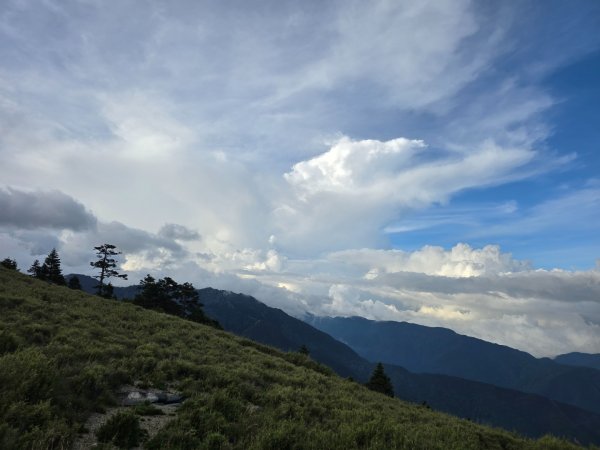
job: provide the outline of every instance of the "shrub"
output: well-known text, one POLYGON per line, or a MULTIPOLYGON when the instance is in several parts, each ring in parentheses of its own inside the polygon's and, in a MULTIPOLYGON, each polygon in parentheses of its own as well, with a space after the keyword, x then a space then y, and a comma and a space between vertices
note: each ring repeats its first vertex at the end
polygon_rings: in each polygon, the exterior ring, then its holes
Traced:
POLYGON ((0 331, 0 356, 1 356, 7 353, 11 353, 15 351, 18 347, 18 343, 17 339, 15 335, 11 333, 3 331, 0 331))
POLYGON ((99 441, 106 443, 110 442, 120 448, 131 448, 139 445, 144 437, 144 432, 140 427, 139 420, 135 415, 130 412, 119 412, 111 417, 105 424, 100 427, 96 434, 99 441))
POLYGON ((164 415, 163 411, 148 402, 144 402, 144 403, 136 405, 134 408, 134 412, 139 415, 146 416, 164 415))

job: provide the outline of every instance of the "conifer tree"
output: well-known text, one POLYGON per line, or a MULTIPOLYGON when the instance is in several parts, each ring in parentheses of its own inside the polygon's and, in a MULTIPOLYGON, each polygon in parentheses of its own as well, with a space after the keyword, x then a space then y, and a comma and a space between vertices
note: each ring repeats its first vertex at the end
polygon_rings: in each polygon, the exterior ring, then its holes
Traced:
POLYGON ((149 274, 141 281, 138 287, 140 292, 134 297, 134 304, 149 309, 157 310, 165 313, 185 318, 189 320, 210 325, 217 328, 221 328, 219 323, 207 317, 202 309, 202 305, 199 301, 199 295, 197 291, 191 283, 187 282, 180 284, 171 278, 167 277, 157 280, 149 274))
POLYGON ((82 287, 79 278, 75 275, 74 275, 70 277, 68 283, 68 287, 71 289, 78 290, 82 290, 82 287))
POLYGON ((107 282, 109 283, 105 285, 102 293, 101 296, 107 299, 117 299, 115 294, 114 293, 114 288, 111 282, 107 282))
POLYGON ((379 392, 391 397, 394 397, 394 393, 392 384, 390 379, 385 373, 382 363, 378 363, 370 379, 366 384, 366 387, 374 391, 379 392))
POLYGON ((42 268, 40 264, 38 259, 36 259, 29 269, 27 271, 31 276, 37 278, 41 278, 41 272, 42 268))
POLYGON ((66 280, 62 274, 61 263, 58 253, 54 247, 46 258, 42 266, 41 270, 42 278, 53 283, 60 285, 66 285, 66 280))
POLYGON ((114 277, 125 279, 127 279, 127 274, 120 274, 116 269, 117 265, 114 256, 121 254, 122 253, 116 250, 116 246, 111 244, 103 244, 95 247, 96 253, 97 261, 90 262, 90 265, 95 268, 100 270, 100 274, 93 277, 99 279, 99 284, 96 286, 97 294, 103 296, 105 292, 105 287, 104 282, 107 278, 114 277))
POLYGON ((308 348, 305 344, 302 344, 298 351, 298 352, 307 356, 311 355, 310 354, 310 352, 308 348))
POLYGON ((0 262, 0 266, 1 265, 6 268, 12 270, 18 270, 17 264, 16 260, 8 258, 6 258, 0 262))

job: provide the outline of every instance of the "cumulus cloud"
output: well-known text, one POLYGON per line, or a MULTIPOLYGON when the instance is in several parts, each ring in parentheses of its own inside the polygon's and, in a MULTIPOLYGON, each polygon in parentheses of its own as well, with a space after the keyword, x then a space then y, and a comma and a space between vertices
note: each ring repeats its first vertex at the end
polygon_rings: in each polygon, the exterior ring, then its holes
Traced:
POLYGON ((279 243, 298 252, 309 251, 317 252, 352 246, 377 246, 386 240, 378 233, 394 220, 412 210, 446 202, 455 195, 466 189, 494 185, 518 178, 517 170, 528 165, 536 156, 536 152, 528 148, 502 148, 490 142, 485 143, 467 153, 457 153, 450 151, 428 150, 423 141, 399 138, 388 141, 368 140, 354 140, 343 136, 326 152, 307 160, 296 163, 290 171, 283 175, 294 194, 274 210, 274 221, 283 232, 277 234, 279 243))
POLYGON ((57 190, 38 191, 25 191, 10 187, 0 188, 0 226, 24 229, 52 228, 57 229, 67 229, 78 231, 93 228, 96 224, 96 217, 84 207, 85 206, 66 194, 57 190))
POLYGON ((379 250, 371 249, 349 250, 332 253, 328 257, 333 261, 346 261, 350 265, 362 267, 365 272, 365 278, 372 279, 386 273, 410 272, 456 278, 477 276, 485 274, 496 274, 526 270, 532 268, 528 262, 513 259, 511 254, 502 253, 498 245, 488 245, 481 249, 473 249, 467 244, 461 243, 449 250, 436 246, 426 246, 419 250, 412 252, 406 252, 399 250, 379 250))
POLYGON ((373 140, 354 141, 344 136, 326 152, 307 161, 303 161, 294 165, 291 171, 285 174, 284 178, 294 187, 302 192, 303 197, 314 195, 319 192, 328 192, 347 193, 357 195, 367 195, 371 192, 378 190, 378 183, 385 183, 385 179, 396 178, 401 171, 403 166, 407 166, 417 151, 426 146, 422 141, 399 138, 385 142, 373 140))

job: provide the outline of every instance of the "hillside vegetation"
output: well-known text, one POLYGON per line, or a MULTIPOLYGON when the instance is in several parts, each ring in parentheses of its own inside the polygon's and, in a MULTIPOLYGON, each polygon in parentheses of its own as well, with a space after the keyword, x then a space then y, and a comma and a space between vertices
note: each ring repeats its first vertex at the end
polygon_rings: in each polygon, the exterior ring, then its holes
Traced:
POLYGON ((390 449, 460 449, 577 448, 572 444, 550 437, 532 441, 504 431, 489 428, 372 392, 354 382, 343 379, 299 353, 284 353, 207 326, 143 309, 127 303, 108 300, 42 282, 0 267, 0 449, 69 449, 91 412, 101 410, 116 402, 114 395, 119 386, 137 381, 160 388, 175 387, 184 393, 186 399, 174 420, 143 446, 150 449, 347 449, 357 448, 390 449))

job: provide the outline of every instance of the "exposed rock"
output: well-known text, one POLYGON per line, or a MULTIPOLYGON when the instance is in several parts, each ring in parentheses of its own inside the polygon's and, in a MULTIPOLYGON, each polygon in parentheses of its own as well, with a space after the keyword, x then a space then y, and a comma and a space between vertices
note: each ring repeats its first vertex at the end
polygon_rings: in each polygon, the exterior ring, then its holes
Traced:
POLYGON ((126 406, 133 406, 145 403, 157 404, 174 404, 181 403, 184 399, 181 393, 165 391, 151 388, 149 389, 142 389, 132 386, 124 386, 117 392, 121 405, 126 406))
POLYGON ((144 416, 140 417, 140 425, 142 429, 146 431, 149 439, 153 437, 160 429, 170 421, 174 419, 177 410, 185 398, 179 392, 159 390, 154 388, 144 389, 138 387, 126 385, 121 387, 116 393, 121 405, 110 409, 109 407, 104 413, 93 413, 88 419, 85 425, 85 432, 78 436, 73 446, 73 450, 85 450, 97 447, 96 431, 111 417, 119 411, 125 411, 134 406, 146 403, 151 403, 163 413, 162 415, 144 416))

